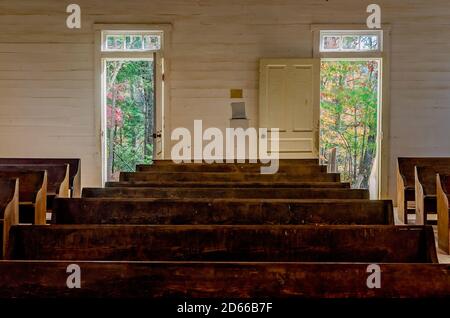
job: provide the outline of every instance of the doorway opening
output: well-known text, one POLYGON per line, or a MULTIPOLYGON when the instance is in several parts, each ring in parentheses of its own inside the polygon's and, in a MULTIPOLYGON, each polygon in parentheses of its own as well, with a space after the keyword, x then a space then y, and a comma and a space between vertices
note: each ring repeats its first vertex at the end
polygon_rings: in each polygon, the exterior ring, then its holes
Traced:
POLYGON ((320 113, 320 160, 328 165, 330 171, 341 173, 342 181, 350 182, 352 188, 370 189, 371 198, 377 198, 379 193, 380 164, 381 108, 382 59, 372 58, 360 58, 356 59, 321 59, 321 78, 320 82, 321 90, 320 113))
POLYGON ((106 171, 107 181, 118 181, 120 171, 135 171, 136 164, 148 164, 152 162, 154 150, 155 106, 156 102, 155 95, 155 59, 106 59, 104 65, 105 80, 104 84, 106 120, 106 171))
POLYGON ((166 37, 169 33, 171 26, 163 25, 111 25, 97 24, 96 29, 96 82, 97 110, 100 136, 101 156, 101 180, 102 184, 107 181, 118 181, 121 171, 130 172, 135 171, 138 164, 150 164, 155 159, 164 159, 164 120, 165 100, 164 96, 167 92, 167 88, 164 83, 165 61, 164 57, 166 37))

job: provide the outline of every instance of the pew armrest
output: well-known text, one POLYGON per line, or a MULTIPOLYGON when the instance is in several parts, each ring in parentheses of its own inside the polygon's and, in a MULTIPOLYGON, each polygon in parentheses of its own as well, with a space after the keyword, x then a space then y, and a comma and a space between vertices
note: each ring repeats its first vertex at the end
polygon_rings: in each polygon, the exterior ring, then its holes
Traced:
POLYGON ((450 215, 449 198, 442 185, 441 180, 438 173, 436 182, 437 186, 436 194, 437 196, 437 205, 438 223, 437 227, 438 237, 438 244, 439 248, 443 250, 446 254, 450 254, 450 223, 449 221, 450 215))
POLYGON ((66 172, 64 180, 61 183, 57 193, 58 197, 62 197, 65 198, 69 197, 70 193, 70 181, 69 166, 67 163, 66 168, 66 172))
POLYGON ((81 164, 80 162, 79 168, 76 175, 74 176, 73 181, 71 195, 71 197, 76 198, 80 198, 81 196, 81 164))
POLYGON ((15 225, 19 223, 19 179, 16 179, 14 194, 10 202, 6 206, 3 218, 3 238, 2 255, 3 259, 5 258, 8 244, 9 242, 9 233, 11 226, 15 225))
POLYGON ((37 192, 35 200, 35 224, 40 225, 44 225, 46 224, 47 202, 47 174, 45 171, 41 189, 37 192))
POLYGON ((425 197, 424 189, 419 179, 417 167, 416 165, 415 170, 415 200, 416 218, 416 222, 415 220, 416 225, 423 225, 426 223, 425 204, 424 205, 425 197))
POLYGON ((407 224, 407 212, 406 210, 407 208, 405 200, 405 192, 406 184, 405 179, 401 174, 399 168, 397 170, 397 209, 398 217, 401 222, 405 224, 407 224))

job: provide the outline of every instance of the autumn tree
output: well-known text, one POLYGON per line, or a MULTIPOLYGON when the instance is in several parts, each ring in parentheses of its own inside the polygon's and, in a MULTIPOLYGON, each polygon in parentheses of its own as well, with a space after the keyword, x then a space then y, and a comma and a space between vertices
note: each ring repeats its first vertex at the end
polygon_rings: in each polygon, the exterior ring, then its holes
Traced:
POLYGON ((136 164, 151 162, 153 154, 153 129, 154 107, 153 62, 149 61, 131 61, 107 61, 107 152, 108 158, 107 167, 109 180, 117 179, 117 173, 121 171, 134 171, 136 164))
POLYGON ((344 179, 351 182, 352 186, 356 188, 368 188, 369 177, 376 154, 378 97, 378 61, 323 61, 321 72, 321 156, 326 159, 328 151, 333 148, 337 148, 336 164, 344 179))

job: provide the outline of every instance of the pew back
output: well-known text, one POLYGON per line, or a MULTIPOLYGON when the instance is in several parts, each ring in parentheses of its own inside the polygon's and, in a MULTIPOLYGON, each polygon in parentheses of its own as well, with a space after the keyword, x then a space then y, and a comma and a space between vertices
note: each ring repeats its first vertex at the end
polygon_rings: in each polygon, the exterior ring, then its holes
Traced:
POLYGON ((197 181, 206 182, 276 182, 291 181, 308 182, 312 181, 339 182, 341 178, 339 174, 309 172, 302 174, 290 175, 292 174, 279 173, 271 175, 264 175, 257 173, 188 173, 179 173, 135 172, 121 172, 120 177, 120 181, 131 182, 135 181, 166 182, 193 182, 197 181))
MULTIPOLYGON (((319 159, 315 158, 316 159, 279 159, 279 165, 281 166, 294 165, 319 165, 319 159)), ((153 161, 153 165, 175 165, 174 161, 169 159, 164 159, 166 160, 155 160, 153 161)), ((227 165, 251 165, 266 166, 269 164, 264 164, 260 162, 254 163, 250 163, 247 159, 245 163, 236 163, 238 162, 231 163, 227 163, 227 165)), ((183 162, 178 165, 202 165, 209 164, 205 162, 199 163, 197 163, 196 163, 192 161, 187 163, 183 162)), ((214 165, 219 164, 221 163, 214 163, 210 165, 214 165)), ((149 166, 147 165, 138 165, 141 166, 149 166)))
POLYGON ((346 182, 272 182, 215 182, 217 181, 206 182, 200 180, 193 182, 156 182, 146 181, 124 182, 106 182, 105 187, 142 187, 151 188, 155 187, 160 188, 174 187, 201 188, 346 188, 350 188, 350 183, 346 182))
POLYGON ((46 164, 50 165, 57 164, 69 164, 69 184, 71 191, 71 197, 81 197, 81 160, 77 158, 0 158, 0 164, 46 164))
POLYGON ((20 208, 19 213, 20 219, 24 218, 28 222, 33 222, 33 218, 35 224, 45 224, 46 220, 47 200, 46 201, 47 185, 47 171, 32 171, 28 170, 12 171, 2 171, 0 168, 0 178, 15 178, 19 179, 19 202, 20 208))
POLYGON ((427 166, 415 166, 415 181, 419 183, 422 186, 424 195, 436 195, 436 174, 449 175, 450 173, 450 164, 447 166, 443 165, 427 166))
POLYGON ((367 270, 369 263, 240 263, 233 262, 219 263, 195 262, 96 262, 76 261, 82 270, 82 288, 68 289, 65 283, 67 279, 67 268, 74 262, 54 261, 5 261, 0 263, 0 298, 31 299, 51 298, 56 299, 81 298, 88 299, 146 299, 145 304, 149 307, 148 298, 158 302, 161 298, 184 299, 199 298, 238 299, 279 298, 312 299, 345 299, 352 298, 352 304, 362 299, 362 304, 367 304, 363 299, 436 299, 450 296, 450 266, 446 264, 380 264, 382 272, 382 288, 368 289, 366 283, 368 275, 367 270))
POLYGON ((397 167, 400 174, 404 180, 406 187, 414 187, 415 181, 415 171, 414 173, 415 166, 427 167, 431 167, 437 165, 450 165, 450 157, 398 157, 398 165, 397 167))
POLYGON ((138 188, 140 187, 122 188, 83 188, 82 196, 87 198, 91 197, 144 198, 171 198, 175 199, 180 198, 234 198, 239 199, 248 198, 293 199, 369 199, 369 191, 362 189, 345 189, 333 188, 329 189, 325 188, 251 188, 158 188, 138 188))
POLYGON ((450 165, 446 166, 440 165, 436 165, 432 166, 415 166, 415 190, 416 212, 416 224, 420 225, 428 223, 428 214, 437 212, 436 187, 436 175, 439 173, 450 174, 450 165))
POLYGON ((61 197, 69 197, 69 164, 4 164, 0 164, 0 171, 20 171, 24 170, 33 171, 47 171, 47 195, 57 195, 61 197))
MULTIPOLYGON (((146 165, 137 165, 136 170, 139 172, 176 172, 180 173, 185 172, 207 172, 236 173, 240 172, 243 173, 261 173, 261 165, 255 164, 229 164, 223 163, 221 164, 180 164, 146 165)), ((327 166, 311 165, 305 165, 282 165, 278 167, 278 173, 301 174, 307 171, 327 172, 327 166)))
POLYGON ((361 225, 394 224, 392 201, 362 200, 304 200, 232 199, 132 199, 100 198, 65 199, 61 198, 55 201, 52 220, 54 224, 124 224, 185 225, 189 224, 196 225, 206 224, 227 225, 290 224, 294 225, 315 224, 357 224, 361 225))
POLYGON ((450 157, 399 157, 397 160, 397 171, 396 175, 397 181, 397 201, 398 217, 401 222, 406 224, 408 221, 408 202, 415 201, 415 166, 421 166, 446 165, 450 165, 450 157))
POLYGON ((359 226, 317 226, 241 225, 225 226, 209 225, 205 226, 181 225, 160 226, 138 225, 65 225, 42 226, 34 225, 20 225, 11 227, 7 255, 8 259, 21 260, 59 260, 150 261, 239 261, 337 262, 413 263, 437 263, 437 257, 434 242, 434 235, 431 227, 359 226))
POLYGON ((442 190, 447 196, 450 195, 450 174, 445 174, 439 173, 439 176, 437 176, 437 180, 439 180, 440 186, 440 187, 442 190))

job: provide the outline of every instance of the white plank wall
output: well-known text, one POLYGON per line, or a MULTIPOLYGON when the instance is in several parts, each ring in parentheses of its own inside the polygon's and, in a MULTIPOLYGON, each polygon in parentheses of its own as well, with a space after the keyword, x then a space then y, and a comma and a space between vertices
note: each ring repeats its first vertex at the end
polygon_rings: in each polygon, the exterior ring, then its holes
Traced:
MULTIPOLYGON (((69 2, 54 0, 0 0, 0 156, 81 156, 83 163, 83 186, 100 185, 100 155, 99 132, 95 130, 94 113, 94 40, 93 23, 173 23, 170 91, 171 107, 168 114, 172 128, 180 126, 191 127, 193 120, 202 118, 207 126, 228 127, 231 114, 228 97, 230 88, 243 88, 251 123, 257 126, 258 58, 312 57, 312 44, 311 23, 365 23, 367 5, 375 1, 349 0, 133 0, 124 1, 75 0, 82 8, 82 30, 68 30, 65 26, 65 7, 69 2)), ((382 21, 392 25, 391 52, 391 173, 395 166, 394 158, 400 155, 450 155, 450 2, 446 0, 378 0, 383 12, 382 21)), ((390 177, 390 188, 392 194, 395 178, 390 177)))

